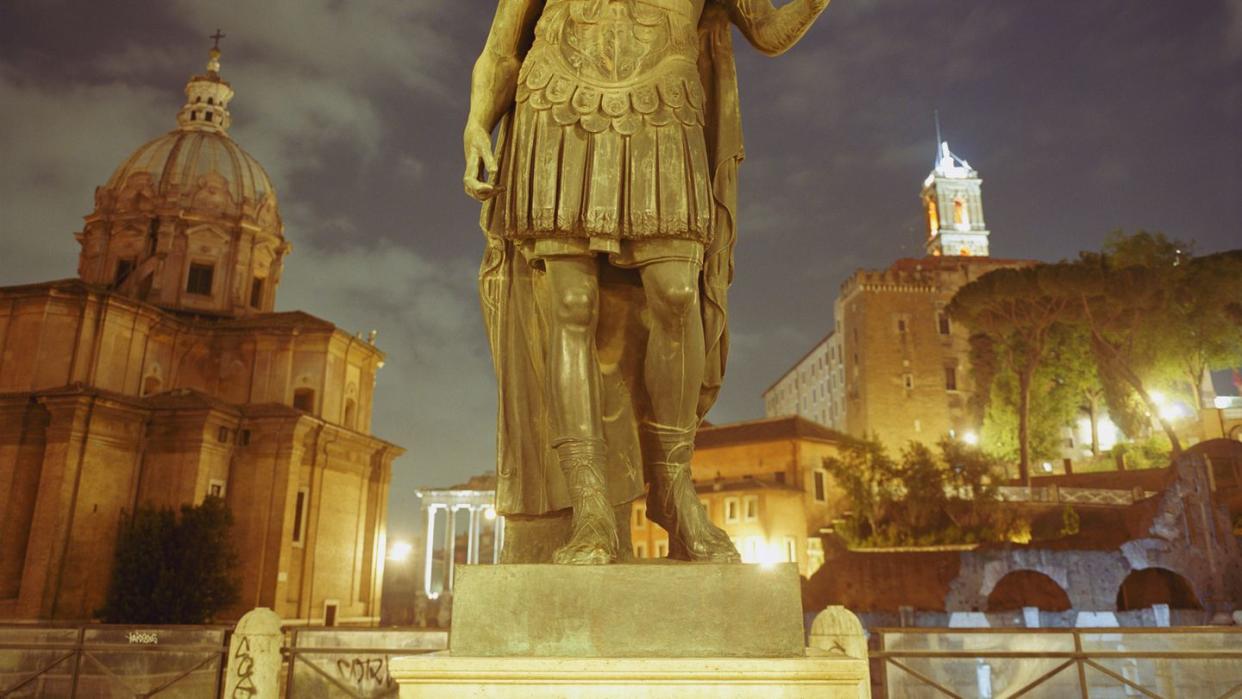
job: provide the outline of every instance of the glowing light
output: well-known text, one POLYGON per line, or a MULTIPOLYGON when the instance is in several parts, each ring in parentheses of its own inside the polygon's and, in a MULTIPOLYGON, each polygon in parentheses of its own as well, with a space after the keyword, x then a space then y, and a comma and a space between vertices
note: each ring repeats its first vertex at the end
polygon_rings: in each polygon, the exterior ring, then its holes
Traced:
POLYGON ((1043 471, 1047 473, 1051 473, 1053 469, 1051 462, 1046 461, 1042 463, 1042 467, 1043 471))
POLYGON ((1218 409, 1225 409, 1235 407, 1242 407, 1242 398, 1231 396, 1217 396, 1213 398, 1214 407, 1218 409))
POLYGON ((403 563, 408 560, 413 549, 412 545, 408 542, 402 541, 396 541, 390 546, 388 559, 398 563, 403 563))
POLYGON ((974 431, 968 431, 963 434, 962 441, 967 444, 971 446, 977 446, 979 442, 979 437, 974 431))
POLYGON ((490 507, 484 510, 484 516, 488 521, 495 520, 497 515, 495 509, 490 507))
POLYGON ((1107 416, 1098 420, 1097 425, 1099 445, 1102 450, 1107 450, 1111 449, 1117 444, 1119 436, 1119 431, 1116 425, 1107 416))
POLYGON ((1189 417, 1190 413, 1186 406, 1179 402, 1170 400, 1166 395, 1159 391, 1151 391, 1149 395, 1152 401, 1156 405, 1159 416, 1163 419, 1170 421, 1189 417))

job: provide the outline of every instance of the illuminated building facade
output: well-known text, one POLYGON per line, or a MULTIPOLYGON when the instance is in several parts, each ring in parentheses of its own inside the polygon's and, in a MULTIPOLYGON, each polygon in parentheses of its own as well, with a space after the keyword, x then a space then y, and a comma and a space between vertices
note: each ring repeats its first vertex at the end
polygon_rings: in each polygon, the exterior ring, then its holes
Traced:
POLYGON ((373 394, 384 354, 371 342, 303 312, 274 312, 276 290, 289 251, 273 187, 262 167, 229 136, 231 87, 219 74, 219 50, 213 49, 206 73, 191 77, 175 129, 139 147, 95 193, 95 207, 80 233, 79 278, 0 289, 0 620, 89 620, 104 602, 119 529, 138 506, 177 508, 215 495, 224 499, 235 519, 231 537, 239 553, 240 602, 222 618, 236 618, 253 607, 270 607, 291 623, 373 623, 379 615, 391 464, 404 450, 371 434, 373 394))

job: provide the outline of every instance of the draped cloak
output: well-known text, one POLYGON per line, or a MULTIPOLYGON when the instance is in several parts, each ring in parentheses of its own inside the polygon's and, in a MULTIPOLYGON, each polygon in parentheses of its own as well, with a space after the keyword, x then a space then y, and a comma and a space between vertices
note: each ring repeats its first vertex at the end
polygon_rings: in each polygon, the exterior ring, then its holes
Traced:
MULTIPOLYGON (((483 206, 481 223, 487 242, 479 273, 480 298, 498 383, 497 474, 496 508, 501 515, 541 515, 570 507, 569 493, 554 450, 545 361, 547 322, 541 315, 539 297, 549 292, 539 270, 532 267, 513 240, 506 240, 494 204, 490 201, 483 206)), ((739 101, 729 19, 724 8, 709 0, 699 21, 698 70, 704 93, 704 127, 714 209, 712 237, 706 246, 700 280, 702 320, 705 332, 706 368, 697 411, 700 422, 716 400, 724 375, 728 346, 726 293, 733 277, 733 250, 736 237, 737 171, 743 155, 739 101)), ((598 331, 596 341, 601 377, 601 402, 608 461, 604 474, 610 501, 618 506, 642 496, 646 479, 637 425, 650 413, 642 371, 647 336, 645 299, 636 270, 601 265, 598 331)), ((501 120, 496 153, 503 153, 513 125, 513 110, 501 120)))

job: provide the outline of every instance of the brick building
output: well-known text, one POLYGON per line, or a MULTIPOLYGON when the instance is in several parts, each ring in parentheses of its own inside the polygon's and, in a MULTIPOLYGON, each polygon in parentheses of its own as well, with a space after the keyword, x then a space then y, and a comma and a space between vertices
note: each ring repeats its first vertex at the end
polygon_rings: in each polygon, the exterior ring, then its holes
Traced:
POLYGON ((289 620, 332 623, 368 622, 378 617, 385 544, 385 521, 392 461, 404 450, 371 435, 373 390, 385 356, 370 342, 302 312, 272 312, 285 257, 289 252, 273 188, 263 168, 228 136, 232 88, 219 75, 219 52, 213 48, 206 74, 191 77, 175 129, 138 148, 95 193, 95 206, 80 234, 79 278, 0 289, 0 620, 85 620, 103 604, 119 528, 128 513, 145 504, 177 508, 215 494, 224 498, 235 518, 233 534, 240 556, 241 601, 228 618, 257 606, 270 607, 289 620))

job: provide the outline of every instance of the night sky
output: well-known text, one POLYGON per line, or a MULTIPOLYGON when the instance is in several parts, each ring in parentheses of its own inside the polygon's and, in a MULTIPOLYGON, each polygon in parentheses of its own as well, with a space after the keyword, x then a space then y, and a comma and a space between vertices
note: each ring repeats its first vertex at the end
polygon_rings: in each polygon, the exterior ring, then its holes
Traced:
MULTIPOLYGON (((993 256, 1057 260, 1100 245, 1111 229, 1148 229, 1195 242, 1200 253, 1242 246, 1242 0, 835 0, 798 48, 773 60, 737 41, 747 154, 742 170, 737 276, 731 297, 733 348, 725 390, 710 419, 719 422, 762 416, 761 392, 829 329, 836 288, 854 270, 920 254, 923 230, 918 193, 936 152, 932 112, 939 110, 946 140, 981 173, 993 256)), ((278 293, 277 310, 303 309, 353 332, 374 329, 389 361, 380 374, 374 432, 410 450, 394 467, 391 532, 400 537, 417 519, 415 487, 453 484, 494 467, 494 386, 474 283, 482 243, 477 206, 461 192, 461 130, 467 108, 469 72, 485 37, 495 0, 66 2, 62 0, 9 0, 0 14, 0 286, 74 276, 78 249, 72 236, 93 206, 93 190, 138 146, 173 127, 187 77, 202 70, 212 31, 224 29, 222 74, 234 87, 232 136, 263 163, 274 180, 293 251, 278 293)))

